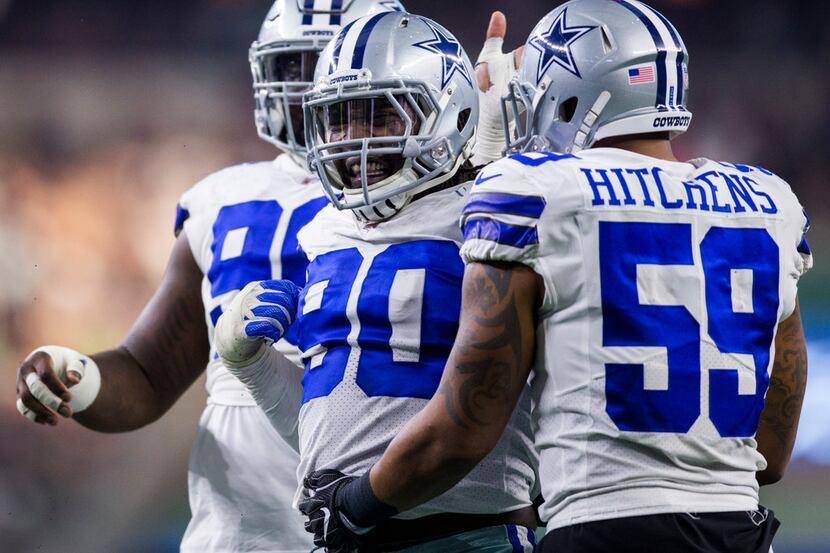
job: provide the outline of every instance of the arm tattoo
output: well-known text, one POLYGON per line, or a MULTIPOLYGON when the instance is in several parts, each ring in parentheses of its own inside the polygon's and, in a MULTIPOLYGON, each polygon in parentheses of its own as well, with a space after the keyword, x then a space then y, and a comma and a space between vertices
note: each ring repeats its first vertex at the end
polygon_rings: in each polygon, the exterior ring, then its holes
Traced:
POLYGON ((795 438, 806 386, 807 372, 807 358, 800 316, 796 316, 797 321, 786 321, 780 325, 776 343, 777 348, 774 365, 759 428, 765 430, 767 435, 776 440, 774 445, 788 451, 792 448, 795 438))
POLYGON ((515 270, 511 267, 486 264, 478 264, 469 272, 469 280, 465 279, 465 286, 470 297, 465 302, 462 325, 451 360, 453 375, 442 384, 438 392, 444 396, 447 413, 454 422, 464 428, 469 428, 471 424, 488 425, 488 405, 510 405, 512 392, 517 384, 514 376, 522 366, 523 357, 527 358, 523 346, 523 327, 516 295, 518 290, 514 277, 515 270))

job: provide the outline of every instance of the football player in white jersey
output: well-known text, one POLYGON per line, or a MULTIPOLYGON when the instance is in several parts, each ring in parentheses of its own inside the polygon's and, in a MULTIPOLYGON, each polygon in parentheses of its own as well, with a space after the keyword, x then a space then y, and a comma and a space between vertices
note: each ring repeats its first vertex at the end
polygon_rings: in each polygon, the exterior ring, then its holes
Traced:
MULTIPOLYGON (((312 474, 305 483, 318 494, 301 502, 301 509, 315 514, 308 527, 318 544, 338 552, 337 535, 326 532, 326 514, 315 506, 327 492, 352 479, 345 475, 366 472, 404 425, 434 396, 457 329, 464 267, 458 252, 463 238, 457 225, 474 170, 469 161, 478 109, 473 70, 460 44, 445 28, 426 18, 405 14, 380 14, 362 19, 342 31, 321 54, 313 90, 304 103, 309 156, 331 201, 299 234, 300 246, 309 258, 308 281, 297 303, 297 291, 279 280, 253 284, 236 298, 217 325, 217 348, 225 363, 253 388, 262 408, 284 420, 299 408, 300 475, 312 474), (272 375, 280 354, 262 342, 263 334, 278 340, 296 312, 293 324, 305 365, 301 393, 290 372, 267 383, 274 388, 265 394, 258 383, 272 375)), ((507 425, 510 429, 478 467, 448 493, 385 523, 361 538, 361 551, 527 551, 532 551, 536 462, 532 444, 529 387, 507 425)))
MULTIPOLYGON (((316 177, 306 169, 301 96, 309 89, 319 52, 342 27, 367 14, 404 10, 397 0, 306 0, 279 0, 273 4, 249 53, 254 80, 256 126, 260 136, 283 152, 275 160, 226 168, 205 178, 181 197, 176 220, 177 241, 161 286, 119 348, 87 356, 65 347, 48 346, 36 349, 18 369, 18 409, 35 422, 57 424, 59 414, 100 432, 123 432, 144 426, 161 417, 207 366, 208 404, 201 418, 190 460, 188 479, 192 517, 181 546, 183 552, 267 552, 308 551, 312 543, 291 503, 297 487, 296 468, 299 455, 280 439, 244 387, 222 365, 212 347, 215 321, 234 296, 251 280, 281 278, 303 285, 307 260, 297 248, 297 232, 327 203, 316 177)), ((279 344, 283 351, 295 351, 290 336, 279 344)), ((281 424, 296 427, 296 419, 281 424)))
POLYGON ((687 130, 687 51, 676 29, 654 9, 633 0, 571 0, 542 18, 527 42, 519 73, 505 98, 505 111, 513 111, 518 126, 508 147, 517 153, 486 167, 469 194, 462 219, 466 267, 459 332, 437 394, 405 428, 369 472, 321 497, 320 507, 330 511, 328 530, 346 541, 398 510, 407 510, 446 491, 478 463, 497 441, 533 366, 534 425, 544 503, 540 511, 549 531, 537 550, 561 553, 687 551, 767 553, 778 524, 770 511, 758 505, 758 487, 781 478, 793 447, 806 378, 806 352, 797 299, 797 282, 813 263, 804 235, 808 221, 789 185, 770 171, 753 166, 700 159, 680 163, 673 155, 670 138, 687 130))

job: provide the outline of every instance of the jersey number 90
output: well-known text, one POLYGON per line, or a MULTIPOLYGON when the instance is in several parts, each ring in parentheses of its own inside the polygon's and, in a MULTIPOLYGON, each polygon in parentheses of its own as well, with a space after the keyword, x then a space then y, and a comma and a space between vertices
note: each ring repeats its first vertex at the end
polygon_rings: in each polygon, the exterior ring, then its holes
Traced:
POLYGON ((363 256, 357 248, 332 251, 316 257, 308 266, 309 279, 298 309, 299 346, 306 358, 306 371, 303 381, 303 403, 329 394, 342 382, 350 359, 356 366, 355 384, 368 396, 402 397, 429 399, 435 393, 458 328, 461 298, 461 284, 464 269, 457 246, 453 241, 417 240, 393 244, 370 259, 363 256))

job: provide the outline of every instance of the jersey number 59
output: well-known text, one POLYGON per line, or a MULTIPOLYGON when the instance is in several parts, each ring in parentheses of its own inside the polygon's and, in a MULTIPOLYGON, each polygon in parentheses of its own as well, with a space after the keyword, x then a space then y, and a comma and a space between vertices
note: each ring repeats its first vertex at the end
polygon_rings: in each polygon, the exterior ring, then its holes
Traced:
POLYGON ((631 348, 623 358, 635 357, 635 348, 665 348, 667 384, 647 386, 644 363, 618 362, 605 364, 606 412, 621 431, 687 433, 705 410, 721 437, 749 437, 756 432, 769 380, 767 372, 779 308, 779 249, 766 229, 713 227, 703 236, 698 251, 694 251, 692 225, 678 223, 599 222, 599 236, 603 347, 631 348), (645 303, 640 298, 644 276, 638 281, 638 268, 646 274, 650 266, 688 266, 699 275, 695 286, 689 288, 700 304, 700 315, 697 319, 679 299, 645 303))

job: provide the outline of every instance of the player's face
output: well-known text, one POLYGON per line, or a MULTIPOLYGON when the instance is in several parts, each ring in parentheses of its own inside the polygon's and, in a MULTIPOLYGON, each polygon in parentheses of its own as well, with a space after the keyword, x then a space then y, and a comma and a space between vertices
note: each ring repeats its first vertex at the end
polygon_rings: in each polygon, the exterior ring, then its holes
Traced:
POLYGON ((314 70, 319 56, 317 52, 307 51, 299 52, 286 52, 273 54, 265 57, 263 61, 264 76, 266 81, 271 82, 287 82, 291 83, 302 82, 309 83, 313 82, 314 70))
MULTIPOLYGON (((309 91, 313 80, 315 67, 319 56, 318 52, 303 51, 280 53, 266 56, 263 61, 264 79, 269 82, 292 83, 305 83, 306 86, 290 88, 292 93, 287 96, 288 106, 287 123, 291 125, 295 140, 300 146, 305 146, 305 137, 303 125, 302 93, 309 91)), ((282 141, 287 141, 287 129, 285 126, 278 138, 282 141)))
MULTIPOLYGON (((325 141, 330 143, 356 139, 403 136, 406 132, 406 122, 399 111, 385 97, 350 100, 329 106, 324 111, 325 141)), ((404 166, 404 159, 399 153, 385 155, 370 155, 367 159, 367 184, 371 185, 381 181, 398 172, 404 166)), ((361 153, 357 151, 354 156, 339 160, 335 164, 343 185, 348 188, 361 188, 361 153)), ((413 123, 412 134, 417 134, 420 124, 412 108, 405 102, 401 101, 404 110, 413 123)), ((381 145, 373 145, 370 147, 384 147, 381 145)))

